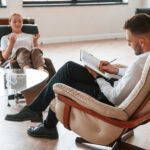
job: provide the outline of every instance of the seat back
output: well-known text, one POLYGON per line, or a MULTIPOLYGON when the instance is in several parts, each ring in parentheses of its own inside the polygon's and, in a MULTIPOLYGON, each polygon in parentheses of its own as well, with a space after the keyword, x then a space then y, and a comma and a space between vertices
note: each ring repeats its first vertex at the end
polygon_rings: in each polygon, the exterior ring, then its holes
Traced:
MULTIPOLYGON (((38 34, 39 33, 38 28, 36 24, 24 24, 23 23, 22 32, 30 34, 38 34)), ((2 36, 6 35, 12 32, 10 25, 0 25, 0 41, 2 37, 2 36)))
POLYGON ((3 65, 3 64, 5 61, 2 55, 2 52, 0 50, 0 66, 3 65))
MULTIPOLYGON (((36 24, 34 24, 34 19, 30 19, 29 17, 29 19, 23 18, 23 23, 22 32, 30 34, 35 34, 39 33, 38 28, 36 24)), ((1 41, 2 36, 6 35, 12 32, 11 28, 9 24, 8 18, 0 18, 0 39, 1 41)))
MULTIPOLYGON (((142 76, 139 82, 132 92, 131 93, 126 99, 124 102, 119 105, 119 108, 123 109, 127 113, 129 117, 134 113, 136 109, 138 109, 141 104, 142 104, 146 97, 149 93, 150 89, 150 68, 149 70, 150 64, 150 56, 148 57, 143 70, 142 76)), ((135 10, 135 14, 141 13, 145 13, 149 15, 150 15, 150 9, 148 8, 136 8, 135 10)), ((148 105, 142 110, 140 115, 144 114, 149 111, 150 107, 147 106, 150 105, 150 104, 146 104, 148 105)))
MULTIPOLYGON (((119 108, 124 110, 128 115, 129 117, 132 116, 133 112, 134 114, 135 112, 139 107, 145 100, 146 98, 150 92, 150 55, 148 55, 147 59, 144 66, 142 73, 141 78, 137 84, 136 86, 125 100, 118 106, 119 108)), ((148 111, 147 109, 146 111, 148 111)), ((145 114, 145 111, 144 112, 145 114)))
POLYGON ((145 13, 149 15, 150 15, 150 9, 148 8, 136 8, 135 10, 135 14, 141 13, 145 13))
MULTIPOLYGON (((35 22, 33 18, 23 18, 23 24, 35 24, 35 22)), ((0 18, 0 25, 8 25, 9 23, 9 18, 0 18)))

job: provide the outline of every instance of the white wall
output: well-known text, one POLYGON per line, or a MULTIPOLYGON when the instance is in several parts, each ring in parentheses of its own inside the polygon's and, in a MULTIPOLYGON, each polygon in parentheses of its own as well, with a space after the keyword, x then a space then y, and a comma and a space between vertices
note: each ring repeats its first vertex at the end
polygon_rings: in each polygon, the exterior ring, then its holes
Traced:
POLYGON ((35 19, 35 21, 38 25, 40 31, 41 37, 41 41, 45 43, 60 42, 71 41, 94 40, 98 39, 115 38, 124 36, 124 32, 122 28, 124 23, 126 19, 130 17, 134 14, 135 8, 142 6, 142 0, 129 0, 129 5, 109 5, 87 6, 76 6, 67 7, 69 6, 63 7, 22 7, 22 0, 7 0, 7 8, 0 8, 0 17, 8 17, 10 13, 15 12, 22 13, 23 17, 31 17, 35 19))
POLYGON ((143 8, 150 8, 150 0, 143 0, 142 3, 143 8))

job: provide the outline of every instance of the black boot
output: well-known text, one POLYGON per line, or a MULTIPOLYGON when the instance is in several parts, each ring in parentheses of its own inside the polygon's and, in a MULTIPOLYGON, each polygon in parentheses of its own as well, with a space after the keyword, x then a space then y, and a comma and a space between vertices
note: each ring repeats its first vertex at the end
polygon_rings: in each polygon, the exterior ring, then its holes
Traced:
POLYGON ((50 128, 45 127, 43 123, 39 124, 39 125, 34 127, 34 126, 29 127, 29 130, 28 128, 27 133, 31 136, 41 138, 56 139, 58 138, 58 132, 56 127, 52 128, 48 129, 50 128))
POLYGON ((5 120, 14 121, 24 121, 31 120, 31 122, 42 122, 43 120, 42 112, 33 111, 27 106, 25 106, 19 113, 15 114, 10 114, 6 115, 5 120))

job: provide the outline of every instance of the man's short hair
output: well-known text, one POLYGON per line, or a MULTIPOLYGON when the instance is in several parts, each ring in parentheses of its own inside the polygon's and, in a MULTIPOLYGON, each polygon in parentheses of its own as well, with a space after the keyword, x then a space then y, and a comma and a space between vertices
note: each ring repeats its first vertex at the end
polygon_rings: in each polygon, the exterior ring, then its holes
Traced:
POLYGON ((131 33, 135 35, 139 35, 148 34, 150 33, 150 16, 146 14, 142 13, 138 14, 137 14, 126 21, 124 25, 124 29, 126 29, 130 30, 131 33))

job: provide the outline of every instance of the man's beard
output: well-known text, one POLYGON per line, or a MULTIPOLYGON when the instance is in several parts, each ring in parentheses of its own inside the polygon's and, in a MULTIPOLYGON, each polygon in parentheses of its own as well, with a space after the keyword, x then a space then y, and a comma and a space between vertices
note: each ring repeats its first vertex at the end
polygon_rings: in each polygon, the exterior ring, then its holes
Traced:
POLYGON ((141 45, 138 43, 137 42, 135 49, 135 54, 138 55, 142 54, 143 52, 141 45))

